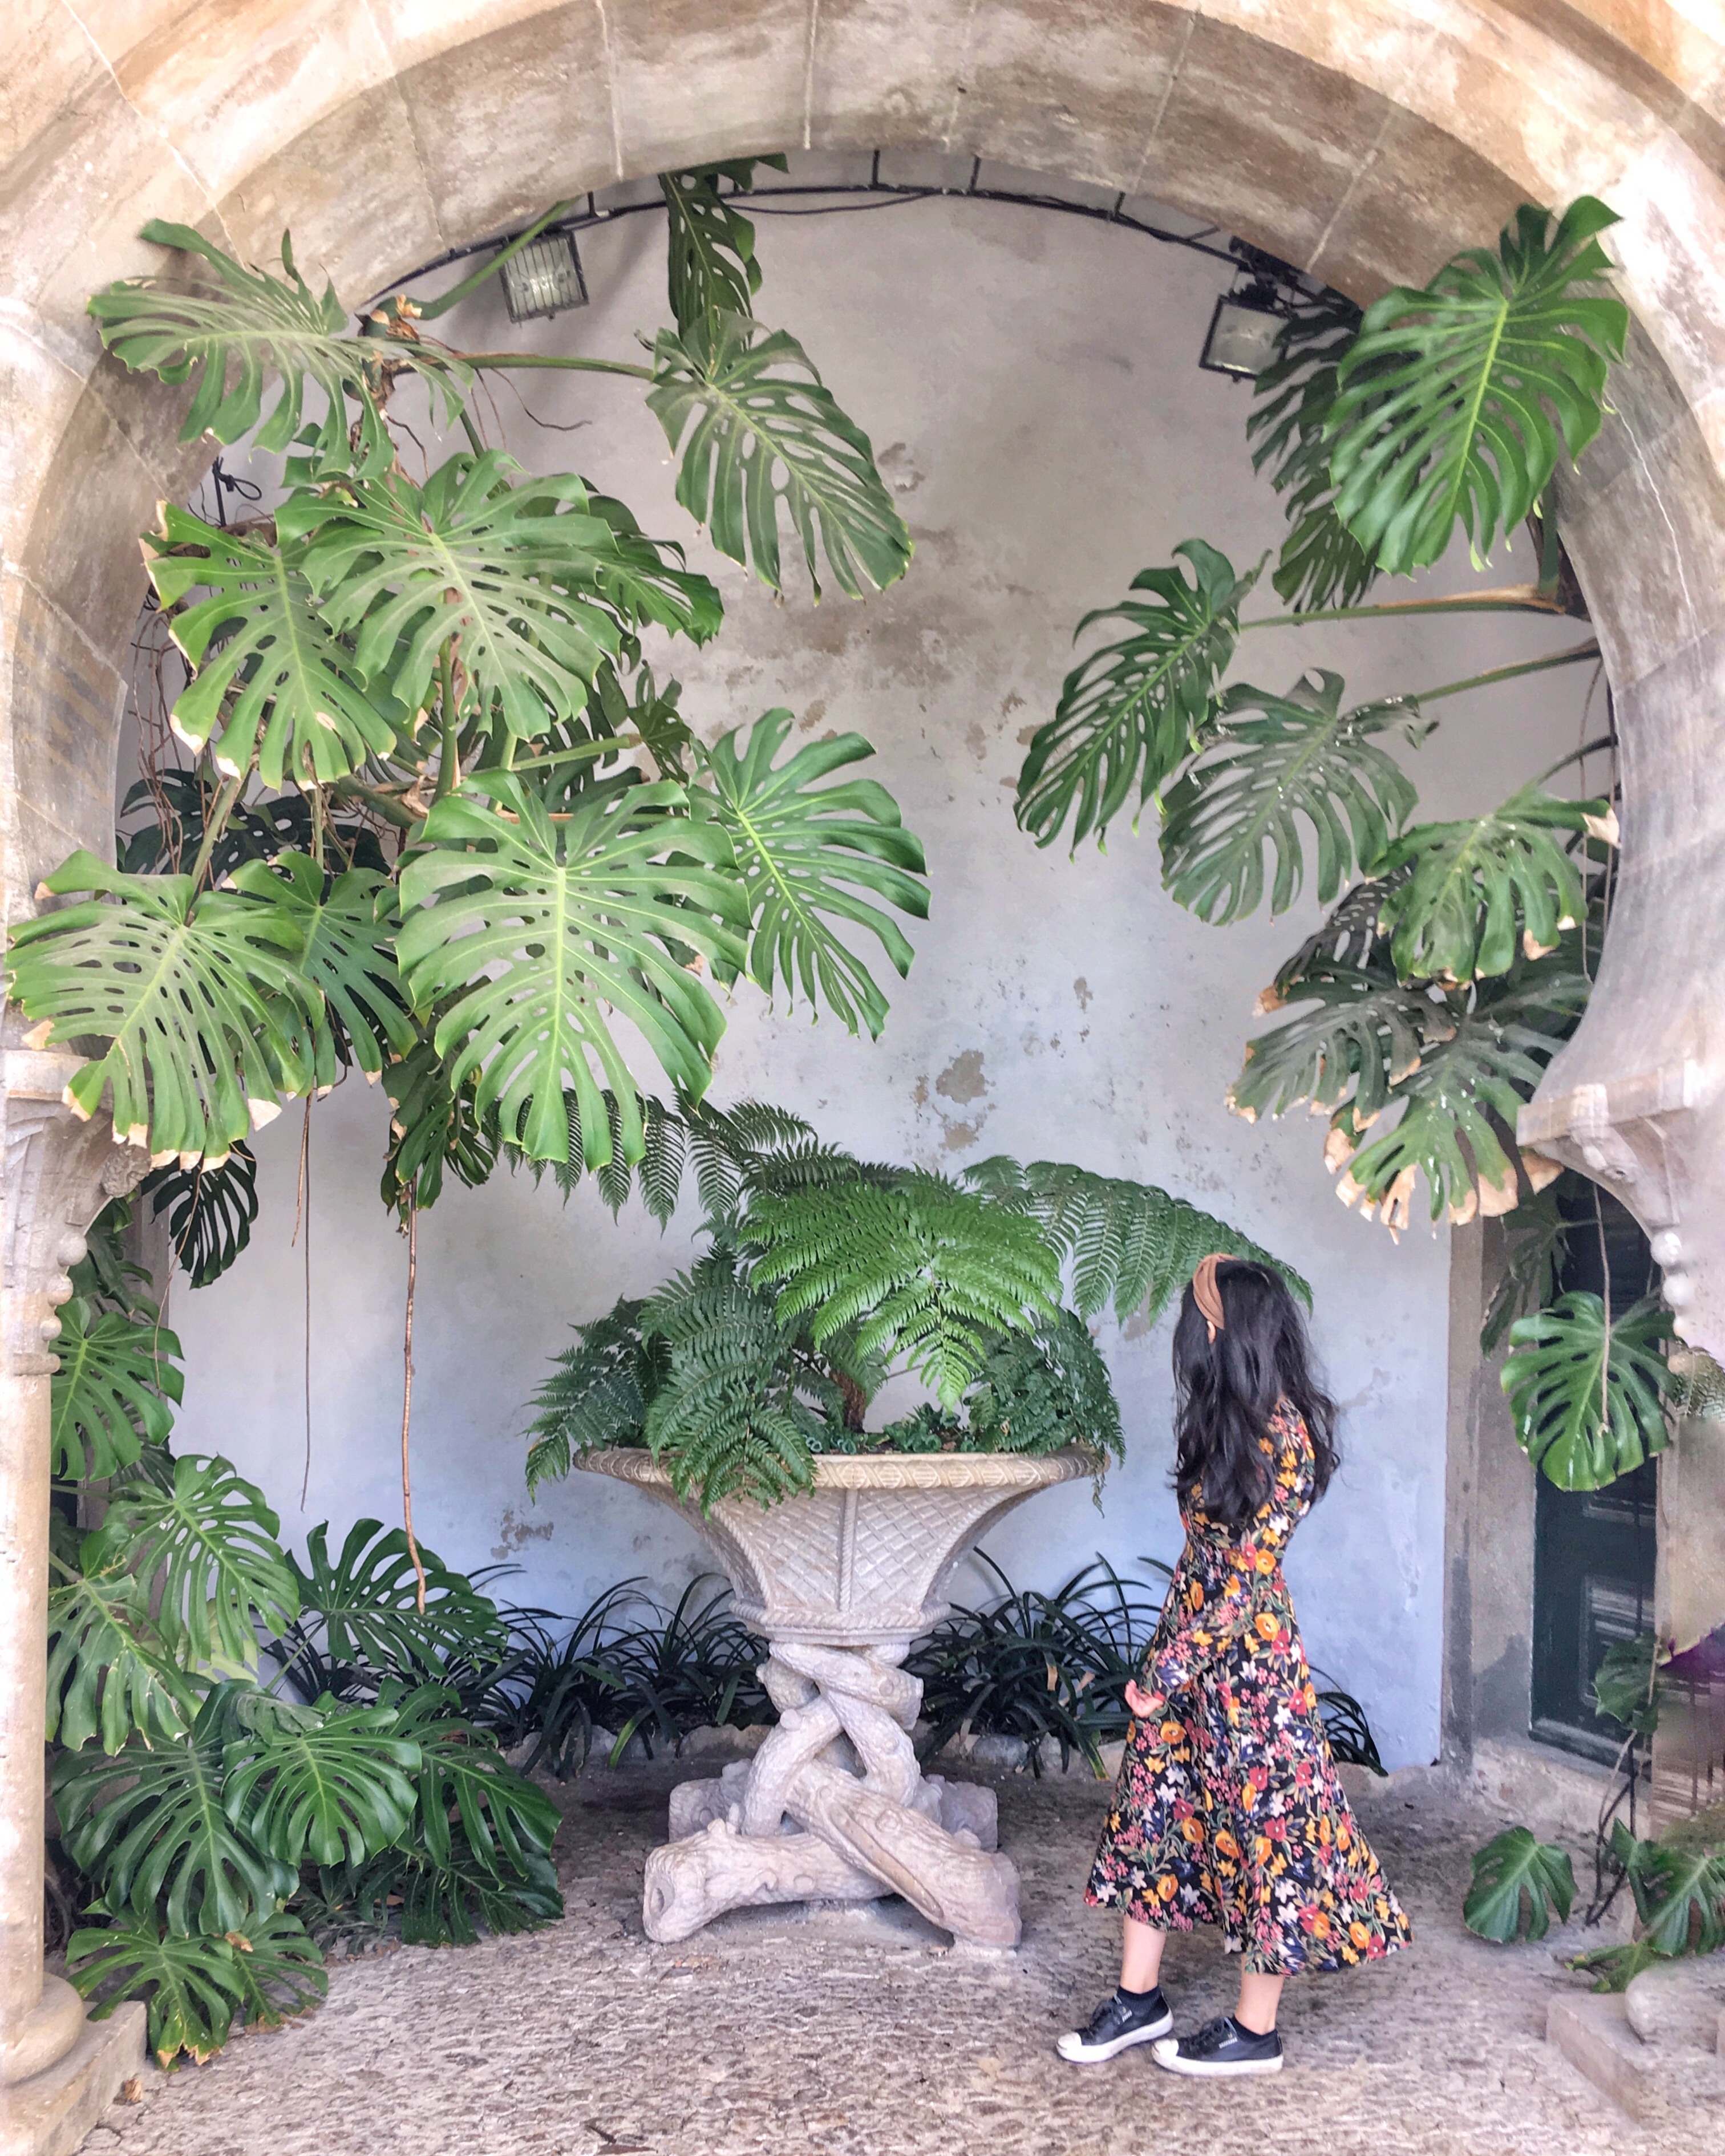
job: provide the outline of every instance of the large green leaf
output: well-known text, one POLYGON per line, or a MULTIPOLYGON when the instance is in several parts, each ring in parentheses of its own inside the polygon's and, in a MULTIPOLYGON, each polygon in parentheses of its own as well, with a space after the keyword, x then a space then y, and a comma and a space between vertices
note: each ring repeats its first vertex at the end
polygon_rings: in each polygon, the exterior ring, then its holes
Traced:
MULTIPOLYGON (((1370 1111, 1355 1102, 1336 1111, 1325 1157, 1332 1168, 1345 1166, 1337 1194, 1371 1219, 1374 1207, 1393 1230, 1407 1224, 1414 1181, 1424 1173, 1430 1190, 1431 1217, 1458 1222, 1512 1209, 1522 1192, 1514 1137, 1516 1120, 1587 999, 1590 982, 1561 960, 1548 960, 1477 987, 1471 1000, 1459 993, 1448 1001, 1449 1037, 1428 1031, 1420 1064, 1388 1086, 1390 1104, 1404 1103, 1404 1113, 1384 1136, 1366 1139, 1370 1111)), ((1556 1170, 1527 1155, 1524 1172, 1549 1178, 1556 1170)))
POLYGON ((393 888, 388 877, 369 869, 351 868, 331 878, 305 855, 287 850, 269 865, 249 861, 234 872, 234 886, 268 904, 299 926, 302 941, 297 971, 321 998, 308 1046, 314 1086, 321 1092, 335 1085, 349 1054, 370 1079, 380 1074, 387 1058, 403 1058, 415 1044, 416 1029, 405 1004, 393 943, 393 888))
POLYGON ((173 731, 196 751, 216 737, 213 753, 218 769, 233 777, 247 769, 255 755, 264 784, 277 789, 288 779, 325 783, 347 775, 370 755, 388 753, 408 715, 390 697, 385 711, 358 678, 352 651, 331 629, 303 571, 304 545, 218 529, 172 504, 162 504, 157 533, 146 536, 146 564, 155 591, 169 613, 170 634, 195 673, 172 707, 173 731), (211 594, 188 606, 181 603, 193 589, 211 594))
POLYGON ((1054 1321, 1043 1322, 1033 1332, 1005 1334, 984 1361, 980 1378, 966 1395, 966 1445, 971 1450, 1042 1455, 1075 1445, 1119 1460, 1124 1458, 1124 1441, 1117 1403, 1106 1366, 1081 1318, 1064 1309, 1054 1321))
POLYGON ((111 1311, 95 1313, 87 1301, 75 1296, 61 1307, 54 1350, 59 1363, 51 1383, 50 1471, 56 1477, 80 1481, 105 1480, 137 1460, 141 1444, 163 1445, 173 1424, 172 1407, 183 1398, 183 1374, 173 1361, 182 1354, 177 1335, 145 1319, 136 1320, 111 1311))
POLYGON ((1646 1298, 1608 1324, 1602 1299, 1584 1291, 1571 1291, 1545 1309, 1517 1321, 1510 1329, 1512 1348, 1499 1379, 1511 1404, 1519 1440, 1532 1464, 1561 1489, 1596 1490, 1639 1466, 1668 1442, 1663 1401, 1676 1385, 1659 1348, 1671 1335, 1671 1321, 1656 1297, 1646 1298))
POLYGON ((508 1636, 495 1605, 423 1545, 418 1553, 425 1575, 425 1607, 418 1607, 418 1580, 403 1531, 366 1517, 353 1524, 333 1561, 329 1555, 327 1522, 310 1530, 304 1567, 290 1553, 287 1561, 297 1585, 300 1616, 293 1633, 276 1648, 298 1681, 300 1656, 321 1665, 326 1681, 408 1677, 438 1672, 456 1658, 501 1657, 508 1636))
POLYGON ((860 1016, 873 1037, 879 1037, 887 1004, 868 969, 829 925, 831 918, 854 922, 877 937, 901 977, 907 973, 914 953, 896 922, 864 892, 917 918, 927 918, 928 901, 924 853, 916 836, 903 829, 897 803, 879 783, 858 779, 828 788, 818 784, 834 771, 875 753, 863 737, 850 734, 805 745, 775 769, 773 762, 793 724, 793 713, 780 707, 762 714, 743 743, 742 728, 728 732, 702 755, 717 820, 729 834, 754 923, 748 960, 751 977, 770 996, 780 976, 793 998, 798 982, 812 1005, 821 1000, 855 1033, 860 1016))
POLYGON ((1302 1277, 1231 1226, 1158 1188, 1101 1176, 1066 1163, 1040 1161, 1024 1165, 999 1155, 963 1171, 965 1183, 995 1202, 1029 1213, 1070 1271, 1072 1300, 1081 1317, 1092 1318, 1111 1301, 1122 1322, 1137 1313, 1153 1322, 1173 1296, 1182 1291, 1203 1256, 1223 1251, 1273 1266, 1310 1307, 1312 1291, 1302 1277))
POLYGON ((818 1348, 855 1327, 855 1353, 860 1358, 901 1356, 950 1409, 978 1375, 997 1333, 1027 1330, 1059 1307, 1060 1260, 1033 1217, 992 1203, 936 1175, 911 1172, 887 1188, 861 1183, 837 1204, 829 1192, 761 1194, 752 1201, 743 1225, 746 1240, 760 1249, 754 1275, 762 1284, 778 1285, 778 1320, 808 1313, 813 1342, 818 1348))
POLYGON ((298 1613, 295 1578, 275 1539, 280 1522, 255 1486, 240 1478, 225 1459, 188 1455, 175 1460, 172 1486, 129 1484, 113 1499, 86 1558, 86 1570, 122 1559, 156 1590, 157 1622, 165 1635, 202 1664, 218 1652, 230 1663, 247 1663, 257 1655, 256 1625, 280 1633, 298 1613))
POLYGON ((1586 911, 1581 870, 1555 834, 1615 834, 1607 802, 1556 800, 1530 784, 1494 810, 1463 822, 1418 825, 1396 839, 1373 865, 1384 875, 1407 865, 1412 873, 1385 898, 1382 925, 1392 935, 1391 954, 1400 975, 1466 984, 1479 975, 1504 974, 1522 950, 1531 958, 1553 949, 1586 911))
POLYGON ((1670 1650, 1651 1629, 1630 1638, 1612 1640, 1592 1679, 1595 1716, 1615 1720, 1644 1740, 1651 1738, 1658 1727, 1664 1698, 1671 1686, 1660 1673, 1670 1657, 1670 1650))
POLYGON ((1641 1928, 1640 1944, 1646 1955, 1671 1958, 1687 1953, 1710 1954, 1725 1945, 1725 1851, 1707 1846, 1674 1846, 1648 1840, 1634 1840, 1621 1820, 1614 1821, 1612 1845, 1631 1884, 1641 1928))
POLYGON ((1315 1111, 1336 1110, 1352 1096, 1354 1115, 1363 1127, 1390 1104, 1395 1087, 1417 1070, 1428 1050, 1453 1039, 1456 1024, 1446 1003, 1435 1002, 1421 986, 1402 983, 1390 964, 1377 924, 1388 884, 1371 880, 1348 893, 1320 931, 1284 966, 1257 1001, 1260 1014, 1292 1008, 1292 1015, 1248 1044, 1241 1072, 1228 1092, 1228 1105, 1250 1122, 1264 1112, 1276 1117, 1295 1106, 1309 1104, 1315 1111))
POLYGON ((779 513, 783 506, 800 542, 815 594, 819 595, 819 553, 823 551, 833 580, 852 598, 886 588, 906 572, 912 551, 910 536, 875 469, 869 438, 841 411, 797 340, 736 314, 704 315, 680 332, 663 329, 655 345, 655 381, 647 399, 681 460, 676 497, 725 555, 751 566, 763 582, 782 589, 779 513))
POLYGON ((1337 363, 1353 344, 1361 321, 1359 309, 1341 295, 1327 289, 1298 302, 1280 335, 1274 359, 1255 378, 1253 408, 1245 426, 1255 471, 1271 465, 1271 485, 1283 499, 1289 529, 1271 578, 1275 590, 1291 607, 1301 611, 1352 605, 1364 597, 1378 574, 1375 563, 1337 516, 1325 429, 1336 397, 1337 363))
POLYGON ((214 275, 187 288, 175 276, 123 280, 95 295, 88 304, 105 345, 126 367, 177 384, 196 376, 198 387, 181 429, 180 440, 191 443, 207 433, 226 444, 254 434, 258 449, 281 452, 299 435, 308 382, 327 401, 315 435, 321 470, 339 470, 356 463, 349 439, 348 398, 359 403, 357 470, 387 470, 395 448, 370 386, 383 361, 420 372, 445 424, 454 421, 471 373, 453 353, 413 341, 382 341, 352 336, 331 285, 316 298, 295 264, 288 234, 280 243, 285 279, 244 267, 186 225, 152 219, 141 231, 145 241, 198 258, 214 275), (259 427, 264 385, 272 372, 280 377, 281 395, 259 427))
POLYGON ((1522 1894, 1527 1894, 1526 1935, 1533 1941, 1544 1938, 1549 1927, 1549 1909, 1555 1908, 1560 1922, 1567 1920, 1576 1890, 1570 1856, 1559 1847, 1540 1843, 1527 1827, 1516 1826, 1505 1830, 1474 1856, 1472 1882, 1463 1905, 1463 1919, 1468 1928, 1481 1936, 1502 1943, 1514 1939, 1522 1928, 1522 1894))
POLYGON ((230 1822, 225 1810, 224 1749, 234 1734, 232 1691, 244 1687, 223 1686, 205 1702, 187 1738, 151 1747, 136 1739, 112 1758, 89 1751, 62 1753, 51 1769, 51 1788, 64 1840, 74 1861, 102 1888, 101 1907, 112 1916, 160 1914, 169 1930, 182 1935, 195 1929, 213 1936, 245 1931, 251 1921, 270 1913, 295 1883, 295 1871, 259 1850, 230 1822))
POLYGON ((251 1228, 258 1217, 255 1158, 249 1144, 236 1141, 226 1160, 216 1167, 203 1159, 184 1169, 176 1162, 153 1171, 139 1187, 140 1199, 149 1197, 153 1219, 167 1214, 167 1228, 174 1264, 185 1272, 193 1287, 205 1286, 228 1270, 249 1244, 251 1228))
POLYGON ((1131 589, 1153 596, 1091 612, 1080 622, 1075 638, 1098 621, 1124 621, 1130 634, 1089 654, 1065 678, 1055 717, 1034 735, 1017 785, 1016 819, 1043 847, 1053 844, 1070 816, 1074 849, 1094 829, 1100 843, 1136 785, 1139 808, 1158 793, 1171 773, 1199 744, 1209 721, 1214 687, 1234 654, 1240 607, 1260 571, 1237 577, 1228 559, 1202 540, 1190 539, 1174 548, 1192 564, 1191 582, 1179 568, 1146 569, 1135 577, 1131 589))
POLYGON ((1548 236, 1549 213, 1525 204, 1501 235, 1498 251, 1469 249, 1445 266, 1423 290, 1395 287, 1367 310, 1358 336, 1338 364, 1338 390, 1327 423, 1337 513, 1381 570, 1404 574, 1441 558, 1459 518, 1477 560, 1533 509, 1563 451, 1578 458, 1600 426, 1609 361, 1622 357, 1628 317, 1624 303, 1593 288, 1612 268, 1594 235, 1619 220, 1602 203, 1584 195, 1572 204, 1548 236))
POLYGON ((1265 895, 1265 847, 1273 857, 1271 913, 1284 912, 1301 894, 1306 875, 1300 819, 1310 825, 1317 843, 1315 896, 1328 906, 1355 870, 1374 864, 1418 801, 1416 788, 1374 737, 1392 732, 1417 747, 1432 729, 1411 698, 1391 698, 1342 711, 1343 678, 1322 670, 1301 677, 1284 697, 1241 683, 1222 696, 1201 752, 1168 793, 1162 838, 1164 885, 1178 902, 1212 925, 1225 925, 1255 911, 1265 895))
POLYGON ((718 181, 728 177, 738 189, 750 188, 757 162, 783 172, 788 169, 784 155, 734 160, 659 175, 667 208, 669 298, 680 331, 711 314, 753 315, 752 300, 761 285, 761 272, 754 255, 754 225, 718 192, 718 181))
POLYGON ((417 1745, 421 1758, 415 1774, 419 1841, 434 1863, 448 1864, 455 1854, 454 1832, 457 1827, 474 1859, 496 1878, 526 1873, 531 1858, 548 1852, 562 1818, 558 1808, 540 1789, 506 1764, 492 1738, 454 1712, 455 1694, 445 1687, 423 1686, 391 1700, 398 1712, 397 1734, 417 1745))
POLYGON ((562 1917, 565 1908, 551 1859, 529 1849, 520 1867, 497 1868, 485 1865, 471 1851, 458 1824, 452 1830, 448 1856, 438 1861, 424 1847, 396 1849, 364 1866, 357 1875, 343 1875, 339 1892, 357 1913, 380 1927, 398 1905, 403 1943, 407 1945, 472 1945, 480 1938, 479 1924, 495 1938, 531 1930, 562 1917))
POLYGON ((136 1576, 118 1565, 55 1587, 49 1594, 46 1736, 75 1751, 99 1736, 105 1753, 117 1753, 135 1732, 147 1743, 183 1737, 198 1709, 198 1687, 161 1640, 150 1623, 147 1600, 136 1576))
POLYGON ((718 623, 718 598, 708 581, 670 563, 616 506, 596 501, 577 475, 531 476, 501 450, 454 454, 419 486, 401 472, 320 494, 300 490, 277 513, 282 538, 311 537, 302 565, 331 629, 354 634, 355 666, 374 692, 384 686, 408 713, 426 706, 442 657, 453 652, 479 716, 515 737, 536 737, 581 713, 600 665, 619 655, 624 630, 648 620, 702 639, 718 623))
POLYGON ((146 1999, 148 2046, 163 2067, 171 2069, 182 2051, 201 2064, 223 2046, 237 2016, 249 2030, 274 2030, 326 1995, 328 1980, 317 1949, 296 1917, 279 1912, 249 1920, 246 1930, 223 1938, 179 1936, 146 1913, 113 1927, 85 1928, 74 1934, 67 1951, 67 1975, 85 1999, 101 1998, 92 2018, 101 2019, 125 1999, 146 1999))
POLYGON ((311 1715, 284 1719, 256 1740, 236 1740, 227 1748, 223 1804, 231 1823, 258 1846, 296 1870, 305 1861, 326 1866, 360 1861, 398 1840, 413 1818, 416 1794, 408 1774, 421 1766, 420 1745, 398 1732, 394 1709, 340 1706, 326 1697, 311 1715))
POLYGON ((13 932, 8 968, 8 993, 36 1024, 29 1039, 39 1047, 94 1037, 110 1043, 105 1054, 83 1065, 66 1087, 69 1104, 86 1118, 96 1112, 110 1085, 116 1139, 147 1143, 153 1156, 225 1157, 231 1144, 279 1112, 277 1091, 299 1090, 306 1080, 294 1041, 294 1017, 311 1015, 316 1001, 296 973, 300 931, 282 906, 233 892, 206 891, 194 899, 190 875, 126 876, 80 850, 44 882, 47 894, 95 893, 94 899, 27 921, 13 932))
POLYGON ((637 1089, 610 1026, 614 1010, 632 1023, 674 1082, 696 1096, 705 1089, 724 1023, 716 1002, 679 955, 693 951, 714 966, 740 969, 746 958, 747 900, 726 835, 715 822, 690 820, 681 787, 611 781, 594 788, 557 824, 523 783, 489 772, 484 782, 495 804, 464 791, 434 805, 402 882, 403 920, 397 952, 418 1009, 454 997, 434 1032, 453 1087, 479 1070, 478 1111, 498 1108, 504 1135, 533 1158, 559 1159, 567 1149, 565 1086, 577 1095, 589 1167, 611 1157, 609 1130, 593 1063, 619 1101, 624 1158, 639 1159, 644 1143, 637 1089))

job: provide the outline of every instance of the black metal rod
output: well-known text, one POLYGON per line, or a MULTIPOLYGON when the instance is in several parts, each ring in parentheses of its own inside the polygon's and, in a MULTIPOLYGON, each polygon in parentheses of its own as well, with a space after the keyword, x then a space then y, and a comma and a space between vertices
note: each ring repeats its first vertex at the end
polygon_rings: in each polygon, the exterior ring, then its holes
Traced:
MULTIPOLYGON (((978 185, 982 160, 976 157, 964 199, 1048 210, 1111 224, 1162 244, 1183 247, 1239 269, 1241 257, 1235 249, 1214 246, 1203 237, 1170 231, 1123 213, 1124 192, 1106 207, 1075 202, 1058 196, 978 185)), ((879 178, 880 151, 874 151, 868 182, 790 184, 726 191, 726 198, 749 202, 767 214, 774 199, 858 196, 907 201, 951 198, 949 188, 896 185, 879 178)), ((503 234, 453 249, 419 265, 375 295, 357 311, 365 316, 385 298, 441 269, 507 244, 511 235, 503 234)), ((641 212, 662 212, 665 206, 661 195, 600 208, 589 191, 588 210, 547 226, 546 232, 577 234, 641 212)), ((829 206, 835 214, 848 205, 836 201, 829 206)), ((821 214, 814 208, 785 214, 821 214)))

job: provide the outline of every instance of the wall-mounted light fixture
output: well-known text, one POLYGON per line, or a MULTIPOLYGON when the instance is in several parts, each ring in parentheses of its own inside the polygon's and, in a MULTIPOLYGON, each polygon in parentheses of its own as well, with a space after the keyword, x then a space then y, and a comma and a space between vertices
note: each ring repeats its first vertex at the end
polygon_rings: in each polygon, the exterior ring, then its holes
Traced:
POLYGON ((567 310, 588 305, 588 296, 574 236, 566 232, 543 234, 503 264, 502 280, 511 321, 519 324, 531 319, 550 318, 567 310))
POLYGON ((1255 379, 1271 361, 1281 330, 1292 311, 1292 297, 1299 291, 1297 273, 1261 250, 1236 239, 1232 247, 1246 279, 1218 298, 1199 363, 1202 368, 1239 378, 1255 379))

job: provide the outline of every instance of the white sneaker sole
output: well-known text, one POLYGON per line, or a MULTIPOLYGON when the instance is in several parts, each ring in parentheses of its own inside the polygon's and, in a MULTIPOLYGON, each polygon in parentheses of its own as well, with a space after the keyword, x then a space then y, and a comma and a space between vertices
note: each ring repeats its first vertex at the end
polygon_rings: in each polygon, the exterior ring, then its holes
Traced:
POLYGON ((1171 2010, 1158 2020, 1104 2045, 1085 2046, 1078 2032, 1070 2032, 1058 2038, 1055 2047, 1059 2056, 1069 2063, 1085 2065, 1104 2063, 1131 2047, 1166 2038, 1173 2027, 1171 2010))
POLYGON ((1156 2063, 1166 2071, 1193 2077, 1232 2078, 1265 2076, 1281 2071, 1285 2063, 1285 2052, 1267 2059, 1233 2062, 1204 2061, 1181 2057, 1175 2042, 1158 2042, 1153 2053, 1156 2063))

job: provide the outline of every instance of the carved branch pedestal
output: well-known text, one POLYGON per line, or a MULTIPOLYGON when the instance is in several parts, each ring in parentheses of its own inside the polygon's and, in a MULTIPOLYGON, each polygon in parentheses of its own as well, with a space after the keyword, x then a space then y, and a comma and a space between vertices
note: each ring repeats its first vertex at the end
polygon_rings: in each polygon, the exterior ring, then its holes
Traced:
MULTIPOLYGON (((669 1842, 648 1857, 643 1916, 649 1938, 680 1941, 729 1908, 805 1900, 862 1901, 896 1893, 957 1939, 999 1948, 1015 1945, 1019 1933, 1018 1872, 998 1847, 993 1791, 922 1774, 911 1741, 922 1687, 901 1667, 911 1642, 950 1614, 945 1589, 956 1567, 993 1523, 1038 1490, 1091 1473, 1093 1461, 1077 1450, 1038 1460, 988 1454, 824 1457, 813 1492, 769 1508, 724 1500, 707 1516, 679 1505, 711 1543, 732 1583, 738 1616, 771 1643, 762 1677, 781 1718, 753 1759, 672 1792, 669 1842)), ((608 1450, 583 1463, 676 1505, 667 1475, 641 1451, 608 1450)))
POLYGON ((59 1306, 72 1293, 66 1271, 85 1255, 84 1230, 110 1198, 131 1190, 149 1166, 143 1151, 115 1145, 107 1120, 80 1121, 62 1102, 63 1090, 81 1060, 68 1054, 6 1049, 0 1070, 6 1155, 0 1215, 3 1233, 3 1371, 0 1371, 0 2156, 54 2156, 74 2148, 142 2057, 143 2009, 133 2005, 102 2024, 86 2024, 81 1999, 66 1982, 44 1974, 44 1683, 49 1495, 50 1396, 59 1306))

